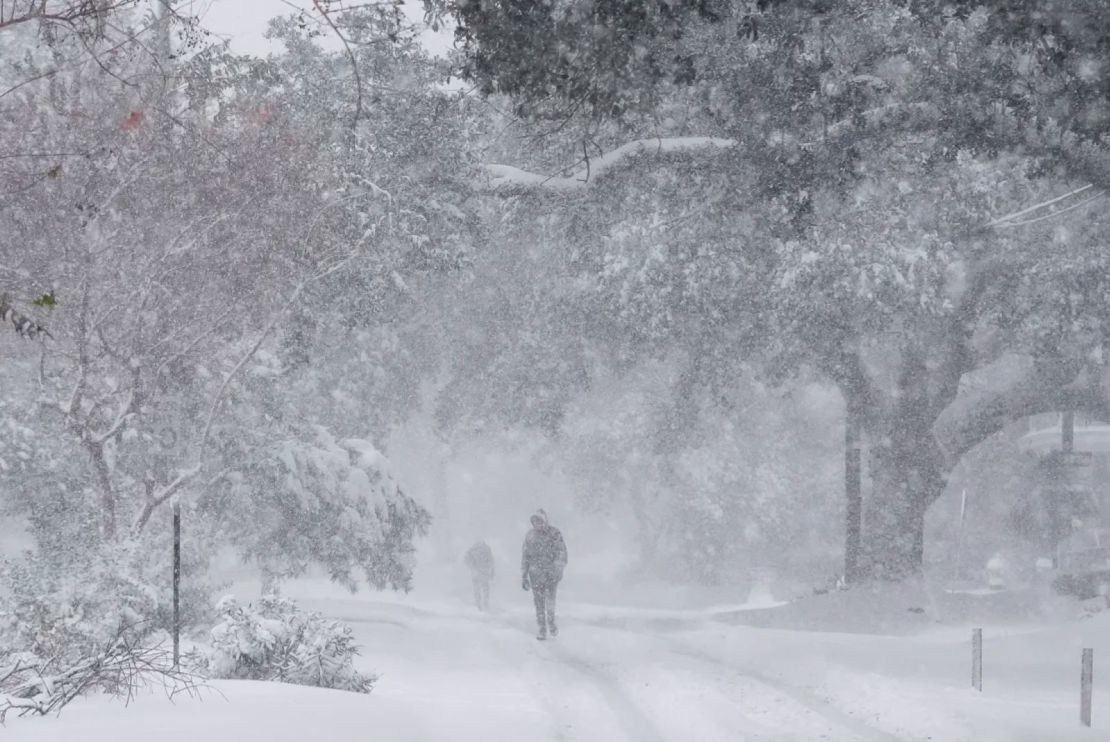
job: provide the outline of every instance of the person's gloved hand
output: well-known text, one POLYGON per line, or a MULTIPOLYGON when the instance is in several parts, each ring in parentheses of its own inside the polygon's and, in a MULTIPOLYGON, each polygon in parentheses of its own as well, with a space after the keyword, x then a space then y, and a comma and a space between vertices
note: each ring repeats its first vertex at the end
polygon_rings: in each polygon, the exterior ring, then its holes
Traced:
POLYGON ((530 582, 526 574, 522 579, 522 589, 526 591, 530 591, 530 582))

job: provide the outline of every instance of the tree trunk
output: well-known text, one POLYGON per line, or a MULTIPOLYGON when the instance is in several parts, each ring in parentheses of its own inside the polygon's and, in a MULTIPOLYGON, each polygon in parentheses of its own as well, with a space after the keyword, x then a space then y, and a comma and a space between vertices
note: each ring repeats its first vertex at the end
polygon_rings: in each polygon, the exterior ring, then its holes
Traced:
POLYGON ((873 447, 871 459, 872 492, 866 503, 862 539, 860 575, 866 579, 897 580, 921 574, 924 560, 924 519, 928 508, 942 493, 946 484, 947 466, 928 432, 904 428, 887 437, 874 437, 886 444, 873 447))
POLYGON ((116 498, 111 479, 111 472, 102 445, 90 442, 86 442, 85 446, 94 466, 97 482, 101 497, 101 530, 104 543, 110 543, 116 541, 117 529, 116 498))

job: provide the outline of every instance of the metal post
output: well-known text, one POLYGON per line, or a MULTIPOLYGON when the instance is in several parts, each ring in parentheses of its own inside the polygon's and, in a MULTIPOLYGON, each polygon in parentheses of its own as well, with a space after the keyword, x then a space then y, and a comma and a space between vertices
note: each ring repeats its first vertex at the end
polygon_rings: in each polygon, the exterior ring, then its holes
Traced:
POLYGON ((1081 699, 1080 718, 1083 726, 1091 727, 1093 675, 1093 648, 1083 648, 1082 653, 1081 676, 1081 699))
POLYGON ((1061 426, 1062 430, 1062 451, 1066 454, 1074 452, 1074 411, 1067 411, 1062 414, 1061 426))
POLYGON ((982 690, 982 628, 974 628, 972 635, 972 687, 981 692, 982 690))
POLYGON ((174 502, 173 509, 173 649, 173 664, 175 668, 179 666, 180 654, 180 631, 181 627, 180 614, 181 531, 180 522, 180 506, 174 502))
POLYGON ((845 452, 846 533, 845 550, 845 581, 851 585, 859 581, 859 567, 861 544, 862 500, 861 487, 861 465, 859 412, 850 399, 846 406, 845 452))

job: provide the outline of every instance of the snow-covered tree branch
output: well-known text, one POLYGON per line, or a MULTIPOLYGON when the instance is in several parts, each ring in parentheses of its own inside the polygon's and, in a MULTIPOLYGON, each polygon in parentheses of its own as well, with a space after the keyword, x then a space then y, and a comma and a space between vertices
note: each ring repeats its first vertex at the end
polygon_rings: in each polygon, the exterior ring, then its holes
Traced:
MULTIPOLYGON (((739 143, 737 139, 708 136, 637 138, 593 158, 585 157, 566 170, 573 170, 571 175, 545 175, 502 164, 485 164, 485 180, 478 187, 502 193, 542 192, 563 193, 583 191, 594 186, 611 173, 629 168, 635 161, 658 159, 671 155, 685 155, 713 160, 736 148, 739 143)), ((936 106, 925 103, 889 104, 865 111, 856 118, 834 122, 812 137, 802 138, 787 131, 778 131, 767 135, 763 146, 784 151, 812 149, 821 146, 844 146, 869 133, 897 128, 910 131, 934 125, 939 116, 936 106)))

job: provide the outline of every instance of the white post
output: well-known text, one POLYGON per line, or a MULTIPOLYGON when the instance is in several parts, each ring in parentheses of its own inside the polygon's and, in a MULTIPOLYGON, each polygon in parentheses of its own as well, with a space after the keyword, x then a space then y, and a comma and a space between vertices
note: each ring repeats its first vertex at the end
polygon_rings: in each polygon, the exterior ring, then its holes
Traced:
POLYGON ((963 556, 965 541, 965 525, 966 519, 967 489, 962 489, 960 506, 959 525, 955 561, 955 573, 954 577, 958 580, 962 578, 963 556))

